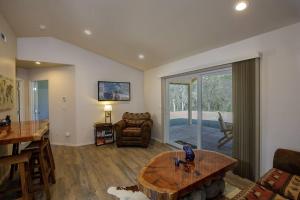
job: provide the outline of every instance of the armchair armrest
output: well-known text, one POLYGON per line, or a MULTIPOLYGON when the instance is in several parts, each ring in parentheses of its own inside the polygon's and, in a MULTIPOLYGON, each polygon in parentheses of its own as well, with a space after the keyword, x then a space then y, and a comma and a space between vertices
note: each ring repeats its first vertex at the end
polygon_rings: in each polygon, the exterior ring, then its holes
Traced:
POLYGON ((152 119, 147 119, 149 120, 144 121, 142 125, 141 124, 142 141, 142 145, 145 147, 147 147, 151 139, 151 129, 153 125, 153 123, 152 119))
POLYGON ((300 152, 298 152, 286 149, 277 149, 274 155, 273 163, 273 167, 287 172, 296 175, 300 175, 300 152))
POLYGON ((153 120, 151 119, 150 119, 146 120, 146 121, 142 123, 141 127, 142 129, 147 128, 152 128, 153 122, 153 120))
POLYGON ((121 133, 122 131, 126 126, 126 124, 124 120, 120 120, 120 121, 114 124, 114 127, 116 131, 117 135, 121 133))

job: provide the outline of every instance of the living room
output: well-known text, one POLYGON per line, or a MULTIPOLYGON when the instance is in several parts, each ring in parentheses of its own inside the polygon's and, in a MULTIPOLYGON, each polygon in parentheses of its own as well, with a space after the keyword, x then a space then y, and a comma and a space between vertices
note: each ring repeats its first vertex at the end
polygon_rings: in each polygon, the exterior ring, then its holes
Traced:
MULTIPOLYGON (((34 124, 41 120, 47 128, 47 136, 44 141, 49 161, 50 176, 49 184, 45 184, 41 168, 39 189, 34 193, 29 182, 24 190, 20 173, 7 155, 19 159, 31 140, 26 137, 16 143, 16 136, 9 138, 9 125, 0 127, 0 156, 6 156, 0 163, 0 199, 12 199, 22 196, 25 200, 33 197, 37 199, 178 199, 210 199, 208 189, 203 197, 203 180, 190 178, 190 182, 197 180, 197 189, 189 190, 180 187, 179 192, 166 196, 168 190, 161 188, 155 190, 155 184, 142 181, 140 175, 151 162, 169 152, 177 153, 169 172, 188 166, 181 156, 183 146, 192 147, 196 157, 210 150, 218 155, 226 154, 232 156, 219 158, 234 162, 226 171, 235 171, 226 174, 223 192, 213 191, 228 199, 246 198, 249 188, 269 171, 280 158, 274 157, 276 150, 280 148, 299 152, 300 136, 299 115, 300 111, 298 90, 300 66, 300 1, 265 0, 191 1, 185 2, 179 1, 151 2, 144 0, 139 2, 125 1, 90 0, 86 1, 34 1, 0 0, 0 81, 9 82, 13 89, 10 102, 0 103, 0 120, 10 116, 12 126, 32 122, 31 130, 42 131, 34 124), (214 99, 205 99, 205 78, 212 75, 230 76, 228 87, 221 87, 226 83, 215 77, 210 80, 219 80, 219 91, 214 97, 229 98, 227 106, 213 106, 214 99), (113 143, 96 146, 95 129, 106 123, 113 132, 113 143), (47 101, 43 100, 34 105, 40 81, 47 81, 47 101), (243 77, 238 71, 244 64, 255 70, 243 77), (101 94, 111 87, 120 87, 117 94, 101 94), (127 135, 123 131, 124 123, 132 126, 127 135), (46 115, 42 117, 40 106, 46 104, 46 115), (19 188, 17 193, 9 191, 12 186, 19 188), (247 89, 247 84, 242 80, 250 80, 252 86, 247 89), (223 135, 226 141, 222 144, 217 142, 223 135), (252 163, 249 168, 242 167, 244 162, 252 163), (229 130, 222 132, 222 121, 229 130), (247 98, 240 95, 245 91, 249 91, 247 98), (170 87, 177 88, 172 96, 170 87), (204 143, 213 141, 213 147, 204 143), (142 129, 146 137, 139 136, 142 129), (145 128, 140 128, 146 119, 145 128), (29 195, 22 195, 25 189, 29 195), (14 177, 9 177, 14 171, 14 177)), ((30 173, 30 165, 35 153, 31 152, 25 164, 25 173, 30 173)), ((283 192, 275 192, 264 185, 273 194, 279 194, 289 199, 294 199, 283 192)), ((294 174, 300 174, 296 169, 297 163, 292 166, 294 174)), ((300 161, 296 156, 287 160, 300 161)), ((273 199, 263 196, 255 199, 273 199)), ((1 90, 1 96, 8 94, 1 90)), ((285 155, 291 156, 288 151, 285 155)))

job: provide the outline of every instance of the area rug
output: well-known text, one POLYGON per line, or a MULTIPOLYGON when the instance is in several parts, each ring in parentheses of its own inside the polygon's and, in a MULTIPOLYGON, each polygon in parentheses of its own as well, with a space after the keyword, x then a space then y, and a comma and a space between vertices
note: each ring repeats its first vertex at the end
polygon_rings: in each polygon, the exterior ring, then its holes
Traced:
MULTIPOLYGON (((139 191, 137 186, 132 186, 128 187, 110 187, 107 192, 112 195, 120 199, 121 200, 150 200, 150 199, 146 197, 143 193, 139 191)), ((227 182, 225 182, 225 186, 224 197, 223 199, 230 200, 235 198, 235 196, 236 196, 242 192, 242 189, 227 182)), ((182 200, 201 200, 201 195, 202 197, 201 191, 195 191, 185 197, 182 198, 182 200)))

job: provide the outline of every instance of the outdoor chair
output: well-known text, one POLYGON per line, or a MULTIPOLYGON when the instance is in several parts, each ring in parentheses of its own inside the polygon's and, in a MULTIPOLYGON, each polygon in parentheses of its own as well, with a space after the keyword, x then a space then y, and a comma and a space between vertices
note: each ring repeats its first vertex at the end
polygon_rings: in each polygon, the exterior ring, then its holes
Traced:
POLYGON ((218 148, 222 147, 224 145, 231 140, 232 140, 233 136, 232 131, 232 124, 228 123, 225 123, 223 119, 222 114, 219 112, 218 111, 219 117, 218 119, 220 127, 220 131, 223 132, 224 136, 220 139, 219 138, 218 144, 218 148))

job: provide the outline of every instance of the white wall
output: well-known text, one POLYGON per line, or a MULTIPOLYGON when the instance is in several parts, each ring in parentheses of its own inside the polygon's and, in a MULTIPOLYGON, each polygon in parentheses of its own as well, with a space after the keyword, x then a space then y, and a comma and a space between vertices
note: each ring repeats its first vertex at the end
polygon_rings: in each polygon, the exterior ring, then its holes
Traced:
MULTIPOLYGON (((15 83, 15 73, 16 66, 15 68, 16 48, 16 38, 14 33, 0 13, 0 32, 3 32, 7 38, 7 42, 5 42, 0 39, 0 74, 6 77, 13 79, 15 83)), ((14 120, 18 119, 17 118, 16 108, 12 108, 14 109, 4 111, 0 111, 0 119, 4 118, 7 115, 11 115, 12 119, 14 120)), ((14 105, 16 105, 15 102, 14 105)))
MULTIPOLYGON (((0 32, 3 32, 6 36, 7 38, 7 42, 2 42, 4 41, 0 40, 0 74, 15 80, 15 68, 16 46, 16 38, 14 33, 0 13, 0 32)), ((17 119, 16 114, 16 110, 15 108, 13 109, 4 111, 0 111, 0 119, 4 118, 7 115, 11 115, 13 121, 17 119)), ((2 156, 8 154, 11 150, 11 146, 9 145, 0 145, 0 156, 2 156)), ((0 166, 0 184, 5 176, 5 174, 8 170, 8 166, 0 166)), ((14 105, 16 105, 15 102, 14 105)))
MULTIPOLYGON (((49 37, 42 37, 40 38, 18 38, 17 45, 17 58, 23 60, 37 60, 46 62, 61 63, 74 65, 75 71, 75 97, 76 101, 75 118, 75 132, 70 134, 76 134, 75 141, 72 145, 76 145, 89 144, 94 142, 93 129, 93 123, 96 121, 104 121, 104 114, 103 109, 104 105, 100 104, 97 100, 97 80, 116 81, 127 81, 131 82, 131 93, 132 97, 130 102, 121 102, 113 104, 112 121, 115 122, 121 119, 122 114, 127 111, 136 112, 144 112, 144 99, 143 72, 113 61, 68 43, 49 37)), ((65 121, 62 118, 62 123, 65 121)))
MULTIPOLYGON (((55 144, 66 145, 76 145, 76 112, 75 89, 75 71, 74 67, 69 67, 68 67, 38 68, 29 69, 17 68, 17 77, 23 77, 24 82, 28 82, 37 80, 48 80, 48 89, 49 115, 51 143, 55 144), (64 136, 66 132, 72 133, 69 137, 64 136), (65 97, 66 101, 63 101, 63 97, 65 97), (23 75, 27 73, 27 77, 23 75)), ((25 104, 30 108, 30 100, 25 104)), ((29 89, 28 87, 27 93, 29 93, 29 89)))
POLYGON ((163 141, 163 127, 161 123, 162 116, 161 111, 162 107, 161 100, 161 76, 164 76, 206 67, 225 63, 245 58, 262 52, 261 69, 261 132, 262 136, 261 167, 261 173, 263 173, 272 166, 272 161, 274 152, 277 148, 282 147, 300 151, 300 94, 299 90, 300 82, 300 23, 294 25, 263 34, 238 42, 219 48, 202 53, 146 71, 144 75, 145 106, 145 110, 151 112, 155 121, 155 124, 153 137, 163 141))

